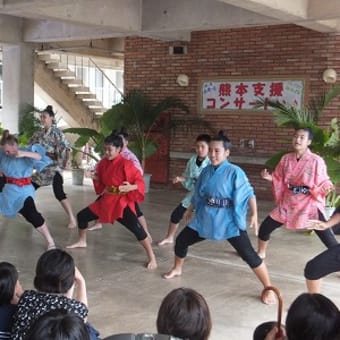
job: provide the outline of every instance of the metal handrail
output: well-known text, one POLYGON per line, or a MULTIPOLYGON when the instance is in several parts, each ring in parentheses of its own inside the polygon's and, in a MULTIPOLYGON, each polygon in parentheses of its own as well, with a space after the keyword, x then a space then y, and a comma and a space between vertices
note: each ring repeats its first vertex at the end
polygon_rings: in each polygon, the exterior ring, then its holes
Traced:
POLYGON ((111 80, 105 73, 92 58, 89 58, 90 61, 94 64, 97 69, 101 71, 103 75, 112 85, 121 95, 123 97, 124 95, 119 89, 111 80))
MULTIPOLYGON (((121 101, 123 94, 121 90, 117 87, 105 73, 97 64, 94 60, 89 57, 80 56, 58 53, 59 59, 60 64, 67 67, 67 69, 75 73, 76 80, 80 80, 82 85, 91 89, 89 90, 96 95, 96 99, 102 103, 103 107, 108 109, 113 105, 121 101), (98 80, 101 80, 99 84, 97 84, 98 80)), ((89 100, 89 104, 91 107, 91 103, 89 100)))

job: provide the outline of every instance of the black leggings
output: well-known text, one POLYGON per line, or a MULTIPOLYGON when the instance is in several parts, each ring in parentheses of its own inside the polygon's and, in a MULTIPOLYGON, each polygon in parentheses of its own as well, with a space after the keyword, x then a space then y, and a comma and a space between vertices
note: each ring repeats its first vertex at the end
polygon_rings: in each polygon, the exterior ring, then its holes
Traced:
MULTIPOLYGON (((63 189, 63 183, 64 183, 62 175, 58 172, 56 172, 53 178, 52 186, 55 197, 58 201, 61 201, 67 198, 67 197, 63 189)), ((40 187, 37 183, 32 182, 32 184, 36 190, 40 187)))
POLYGON ((135 207, 137 218, 138 218, 144 215, 143 214, 143 213, 140 208, 137 202, 135 202, 135 207))
MULTIPOLYGON (((257 253, 252 246, 246 231, 240 231, 240 235, 227 240, 233 247, 238 253, 241 257, 252 269, 256 268, 262 264, 263 260, 259 257, 257 253)), ((188 247, 194 244, 205 240, 205 238, 200 237, 197 231, 194 230, 187 226, 180 232, 180 233, 176 239, 175 250, 175 255, 180 258, 185 258, 188 251, 188 247)))
POLYGON ((170 218, 170 222, 176 224, 178 224, 182 219, 184 214, 187 209, 180 203, 173 211, 170 218))
MULTIPOLYGON (((131 210, 128 206, 124 210, 123 217, 116 220, 120 223, 133 233, 136 237, 138 241, 142 241, 148 237, 145 231, 138 221, 137 217, 131 210)), ((78 229, 86 229, 88 226, 88 222, 96 220, 100 217, 93 213, 89 207, 86 207, 77 214, 78 229)))
MULTIPOLYGON (((268 241, 270 238, 271 233, 276 229, 282 226, 283 224, 273 219, 269 216, 267 216, 265 220, 262 223, 259 230, 259 234, 258 236, 260 240, 264 241, 268 241)), ((317 235, 325 246, 328 248, 330 248, 337 245, 338 243, 331 229, 321 230, 314 230, 317 235)), ((321 221, 325 221, 325 220, 323 216, 319 211, 319 218, 321 221)))
POLYGON ((36 228, 41 227, 44 223, 45 221, 41 214, 37 211, 34 201, 32 197, 28 197, 25 201, 23 207, 19 212, 24 218, 36 228))
POLYGON ((320 254, 315 257, 306 264, 304 272, 305 278, 311 280, 316 280, 321 278, 334 272, 340 271, 340 244, 336 246, 326 250, 320 254))

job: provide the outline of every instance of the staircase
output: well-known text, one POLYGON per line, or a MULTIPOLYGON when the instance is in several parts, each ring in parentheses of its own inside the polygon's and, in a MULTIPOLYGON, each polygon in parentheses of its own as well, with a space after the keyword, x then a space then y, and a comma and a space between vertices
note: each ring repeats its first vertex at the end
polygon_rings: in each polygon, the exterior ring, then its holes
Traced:
POLYGON ((111 81, 92 59, 88 57, 47 52, 37 52, 36 58, 35 77, 37 84, 42 88, 68 112, 76 122, 77 126, 84 127, 91 127, 96 128, 97 124, 97 117, 99 116, 113 105, 121 101, 122 93, 111 81))

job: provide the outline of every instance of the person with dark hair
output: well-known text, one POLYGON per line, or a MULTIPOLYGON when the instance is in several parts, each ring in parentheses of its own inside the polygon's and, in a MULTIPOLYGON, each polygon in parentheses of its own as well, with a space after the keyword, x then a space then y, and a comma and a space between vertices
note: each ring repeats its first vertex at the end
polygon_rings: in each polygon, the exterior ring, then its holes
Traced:
MULTIPOLYGON (((174 264, 171 270, 163 276, 166 280, 182 275, 182 270, 189 246, 206 239, 215 240, 228 240, 241 257, 251 268, 264 287, 271 286, 266 265, 253 248, 247 233, 247 210, 250 206, 250 227, 257 229, 257 204, 253 188, 243 170, 237 166, 228 162, 227 158, 230 154, 231 142, 222 130, 218 135, 212 138, 209 144, 209 156, 211 164, 204 168, 196 183, 192 204, 187 208, 186 219, 190 221, 177 237, 175 244, 175 257, 174 264), (190 220, 194 208, 195 210, 194 218, 190 220)), ((262 292, 261 298, 263 303, 272 304, 276 302, 273 292, 267 290, 262 292)))
POLYGON ((64 309, 56 309, 58 310, 53 310, 43 315, 36 320, 31 327, 25 340, 90 340, 90 335, 83 318, 79 316, 64 309))
POLYGON ((32 177, 33 186, 36 190, 41 186, 46 186, 52 184, 53 191, 56 199, 58 200, 68 216, 69 220, 68 224, 68 228, 76 228, 76 219, 73 212, 71 204, 64 191, 63 184, 62 168, 67 168, 70 161, 71 153, 71 146, 61 129, 58 128, 55 122, 55 114, 51 105, 48 105, 41 113, 40 117, 43 127, 31 137, 29 141, 30 144, 38 143, 46 148, 46 154, 52 159, 53 163, 41 171, 34 173, 32 177))
POLYGON ((23 292, 21 285, 18 279, 18 273, 14 265, 7 262, 0 262, 0 340, 10 339, 10 334, 13 322, 13 316, 17 309, 17 304, 23 292))
POLYGON ((17 138, 10 134, 8 130, 4 130, 2 136, 0 143, 0 170, 6 177, 6 183, 0 195, 0 214, 9 218, 13 218, 19 213, 44 237, 47 244, 47 249, 55 247, 54 241, 51 235, 43 217, 37 210, 34 202, 35 192, 32 184, 31 177, 33 169, 40 171, 51 163, 50 158, 46 156, 44 148, 37 143, 29 147, 19 147, 17 138))
POLYGON ((174 209, 170 217, 168 229, 167 236, 158 243, 160 246, 168 244, 172 244, 174 242, 174 238, 180 222, 182 219, 188 207, 190 206, 191 200, 194 194, 195 184, 200 174, 205 167, 210 164, 210 161, 208 155, 210 136, 206 134, 200 134, 196 139, 196 155, 192 156, 186 164, 186 168, 182 176, 177 176, 172 180, 173 184, 180 183, 182 184, 184 188, 188 191, 186 195, 179 205, 174 209))
POLYGON ((98 162, 93 178, 94 187, 97 194, 100 195, 97 200, 82 210, 77 215, 79 234, 79 241, 67 247, 70 248, 83 248, 87 246, 86 237, 88 222, 99 219, 99 222, 106 223, 114 223, 116 220, 132 232, 146 251, 148 259, 147 269, 155 269, 157 265, 156 259, 146 232, 139 222, 136 214, 135 203, 141 202, 144 198, 144 193, 145 187, 143 177, 139 170, 135 167, 133 163, 121 156, 120 152, 123 146, 122 138, 118 135, 114 133, 104 139, 105 157, 98 162))
POLYGON ((178 288, 171 291, 163 300, 160 306, 157 317, 157 329, 158 333, 171 335, 181 339, 194 340, 208 340, 212 326, 212 322, 209 308, 207 303, 203 296, 193 289, 187 288, 178 288))
POLYGON ((60 249, 53 249, 42 254, 37 262, 34 283, 35 290, 28 290, 24 292, 19 301, 17 311, 14 316, 14 323, 12 329, 12 339, 19 340, 25 339, 33 322, 41 316, 52 310, 58 309, 62 309, 75 314, 86 320, 88 313, 86 286, 85 279, 75 265, 72 256, 66 252, 60 249), (73 300, 73 295, 76 285, 76 296, 73 300))
MULTIPOLYGON (((125 128, 121 128, 120 130, 116 132, 121 137, 123 141, 123 145, 122 149, 120 153, 122 157, 128 160, 132 161, 135 166, 141 173, 143 175, 144 172, 140 162, 135 154, 128 148, 129 140, 129 135, 126 129, 125 128)), ((148 235, 149 240, 150 238, 150 242, 152 242, 152 238, 150 233, 149 232, 147 222, 143 213, 140 208, 138 203, 136 201, 135 204, 136 214, 139 222, 142 226, 148 235)), ((98 222, 93 226, 87 229, 90 231, 93 230, 101 229, 103 225, 99 222, 98 222)))
MULTIPOLYGON (((340 271, 340 245, 335 246, 326 250, 309 261, 306 265, 304 273, 306 279, 306 283, 309 293, 319 293, 321 288, 321 279, 326 276, 332 273, 340 271)), ((335 211, 330 220, 326 222, 322 220, 309 220, 306 225, 308 229, 321 230, 329 230, 335 225, 340 224, 340 207, 335 210, 335 211)))
MULTIPOLYGON (((310 128, 296 128, 292 141, 294 152, 284 155, 271 175, 266 168, 261 173, 262 178, 268 181, 272 182, 272 188, 276 206, 261 224, 258 236, 258 253, 261 258, 265 258, 270 236, 273 231, 285 224, 286 228, 296 230, 305 229, 307 220, 312 219, 318 219, 325 220, 325 196, 333 189, 333 185, 329 178, 324 160, 316 154, 311 152, 309 147, 312 142, 313 135, 310 128)), ((316 230, 315 232, 328 249, 338 244, 332 231, 330 230, 320 231, 316 230)))
POLYGON ((288 309, 286 320, 285 329, 282 329, 282 336, 277 337, 278 330, 275 326, 267 335, 263 340, 300 340, 304 339, 313 340, 340 340, 340 311, 333 302, 326 297, 320 294, 315 294, 303 293, 296 298, 288 309))

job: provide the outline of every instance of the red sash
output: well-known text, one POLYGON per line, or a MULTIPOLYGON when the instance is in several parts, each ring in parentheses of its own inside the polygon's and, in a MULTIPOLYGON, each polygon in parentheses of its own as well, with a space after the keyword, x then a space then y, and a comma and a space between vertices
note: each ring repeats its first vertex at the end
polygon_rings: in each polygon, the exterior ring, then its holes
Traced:
POLYGON ((13 184, 14 184, 20 187, 31 184, 31 177, 21 178, 6 177, 6 183, 13 184))

